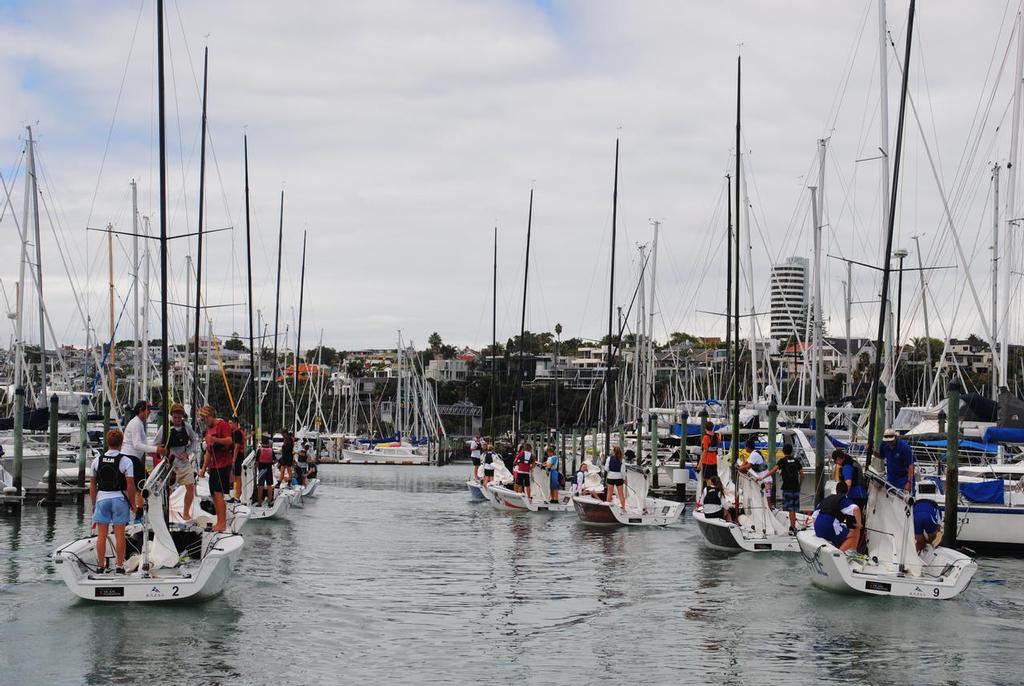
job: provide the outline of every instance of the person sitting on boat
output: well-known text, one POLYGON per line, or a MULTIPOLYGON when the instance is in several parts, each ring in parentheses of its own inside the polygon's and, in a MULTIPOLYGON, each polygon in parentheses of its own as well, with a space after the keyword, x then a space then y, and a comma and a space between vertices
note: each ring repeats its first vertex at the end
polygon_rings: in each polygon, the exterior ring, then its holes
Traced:
POLYGON ((182 514, 182 519, 187 522, 192 519, 192 507, 195 491, 195 472, 190 456, 193 449, 198 443, 198 437, 189 423, 185 422, 185 411, 183 405, 179 403, 173 403, 170 412, 171 422, 167 441, 163 437, 163 426, 159 428, 155 440, 157 444, 163 445, 170 461, 175 477, 175 482, 185 488, 185 495, 182 514))
POLYGON ((278 463, 279 467, 278 480, 277 485, 284 484, 286 487, 292 481, 294 460, 294 439, 290 431, 286 430, 282 430, 282 437, 281 454, 278 463))
POLYGON ((233 444, 232 449, 233 459, 232 472, 233 494, 232 502, 237 502, 241 496, 241 482, 242 464, 245 458, 246 437, 239 420, 238 416, 231 416, 230 422, 233 444))
POLYGON ((754 437, 748 437, 745 442, 745 449, 747 453, 747 460, 741 463, 738 468, 740 472, 749 473, 761 484, 762 491, 766 492, 770 492, 773 480, 767 463, 760 451, 756 449, 756 443, 754 437))
POLYGON ((714 425, 710 420, 705 422, 701 445, 701 458, 700 462, 701 476, 701 480, 718 478, 718 450, 721 443, 721 437, 719 433, 714 430, 714 425))
POLYGON ((204 436, 206 445, 203 464, 199 472, 199 477, 203 478, 209 471, 209 487, 216 514, 216 522, 213 530, 217 532, 226 532, 226 497, 231 491, 231 479, 234 457, 234 443, 232 426, 226 421, 218 418, 216 411, 212 406, 207 405, 200 409, 199 415, 206 427, 204 436))
POLYGON ((625 473, 624 454, 621 446, 613 446, 611 454, 606 461, 605 469, 606 475, 606 498, 607 502, 612 502, 613 498, 613 494, 617 494, 620 506, 622 510, 626 510, 625 495, 625 473))
POLYGON ((125 427, 121 449, 121 453, 129 458, 133 464, 133 476, 135 483, 141 486, 135 490, 135 497, 133 503, 136 521, 141 522, 143 511, 143 496, 140 488, 147 476, 146 467, 146 456, 151 453, 159 455, 163 453, 162 447, 150 442, 147 436, 146 423, 151 411, 151 405, 146 401, 140 401, 133 407, 133 417, 125 427))
POLYGON ((906 441, 897 438, 895 431, 890 428, 885 430, 882 443, 879 450, 880 456, 885 462, 887 481, 897 489, 901 489, 913 494, 915 489, 914 483, 915 461, 911 447, 906 441))
POLYGON ((843 481, 839 481, 836 485, 835 494, 827 497, 822 500, 815 513, 814 526, 815 535, 831 543, 843 552, 856 551, 862 522, 860 509, 848 496, 847 484, 843 481))
POLYGON ((257 474, 256 483, 257 487, 256 502, 261 505, 264 503, 264 496, 266 496, 268 508, 273 504, 274 496, 274 485, 273 470, 275 459, 269 436, 263 436, 257 456, 257 474))
POLYGON ((559 469, 559 460, 554 447, 549 445, 546 449, 546 456, 544 466, 549 475, 551 498, 550 502, 554 504, 559 502, 559 488, 561 487, 559 469))
POLYGON ((705 490, 701 505, 701 509, 703 514, 706 519, 724 519, 729 522, 733 521, 730 511, 722 507, 722 498, 721 493, 715 479, 705 479, 705 490))
POLYGON ((800 497, 804 476, 802 467, 793 454, 793 444, 787 443, 782 446, 782 456, 777 459, 775 466, 768 471, 769 476, 777 472, 781 474, 783 503, 783 510, 789 513, 790 526, 789 531, 790 535, 796 535, 796 515, 800 510, 800 497))
POLYGON ((309 456, 307 444, 303 443, 296 457, 296 461, 295 470, 296 474, 295 481, 300 485, 305 486, 307 481, 307 474, 309 463, 309 456))
POLYGON ((588 465, 586 461, 580 462, 580 464, 576 472, 574 473, 571 488, 572 495, 575 496, 583 495, 583 490, 588 470, 588 465))
POLYGON ((131 508, 129 503, 133 502, 136 495, 133 460, 119 452, 123 444, 123 433, 115 429, 108 432, 106 436, 107 451, 93 460, 91 466, 93 474, 90 480, 90 495, 94 506, 93 519, 97 529, 96 546, 98 573, 106 573, 106 549, 109 527, 113 525, 115 538, 115 573, 124 575, 125 549, 125 528, 131 517, 131 508))
POLYGON ((525 492, 528 500, 532 498, 531 480, 530 473, 534 462, 534 458, 532 454, 532 445, 528 442, 523 444, 522 449, 517 455, 514 462, 515 482, 515 492, 525 492))
POLYGON ((839 475, 838 479, 846 483, 848 490, 848 496, 864 513, 867 503, 867 492, 864 486, 862 467, 842 449, 835 449, 832 454, 833 460, 838 467, 839 475))
POLYGON ((478 479, 478 469, 481 464, 482 454, 484 447, 479 431, 477 431, 469 443, 470 456, 472 464, 471 480, 478 479))
POLYGON ((309 459, 307 471, 305 475, 307 484, 309 479, 317 478, 318 470, 318 464, 319 458, 314 455, 310 461, 309 459))
MULTIPOLYGON (((494 451, 494 445, 487 442, 485 450, 482 454, 481 460, 483 465, 483 476, 482 485, 486 487, 494 480, 495 463, 499 458, 494 451)), ((477 470, 474 467, 474 479, 477 470)))
POLYGON ((941 536, 942 522, 942 517, 937 504, 930 500, 916 500, 913 506, 913 515, 915 534, 915 544, 917 552, 920 553, 926 545, 935 546, 941 536))

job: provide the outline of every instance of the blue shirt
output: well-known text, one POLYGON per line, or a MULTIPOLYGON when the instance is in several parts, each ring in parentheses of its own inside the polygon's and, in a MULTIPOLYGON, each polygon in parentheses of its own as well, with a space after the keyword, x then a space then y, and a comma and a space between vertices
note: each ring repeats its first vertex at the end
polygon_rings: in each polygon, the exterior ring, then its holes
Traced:
POLYGON ((904 488, 908 480, 908 469, 915 461, 910 445, 905 441, 897 439, 894 443, 883 441, 880 450, 880 455, 885 461, 887 481, 895 487, 900 489, 904 488))
MULTIPOLYGON (((855 500, 860 499, 864 499, 868 496, 860 483, 852 483, 848 494, 849 498, 855 500)), ((841 477, 843 481, 852 481, 856 474, 854 466, 848 463, 843 465, 841 477)))

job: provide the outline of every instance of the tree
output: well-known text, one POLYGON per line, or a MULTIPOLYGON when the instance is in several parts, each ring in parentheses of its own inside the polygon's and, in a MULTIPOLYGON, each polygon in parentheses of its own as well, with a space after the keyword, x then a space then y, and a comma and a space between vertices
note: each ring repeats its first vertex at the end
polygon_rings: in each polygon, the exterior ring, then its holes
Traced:
POLYGON ((307 360, 313 363, 318 363, 328 367, 333 366, 338 359, 338 354, 335 349, 327 346, 319 346, 308 351, 306 357, 307 360))
POLYGON ((237 332, 233 332, 230 338, 225 342, 224 347, 226 350, 239 351, 246 350, 246 348, 239 336, 237 332))
POLYGON ((431 349, 436 356, 443 343, 441 336, 435 331, 430 335, 428 339, 428 343, 431 349))
POLYGON ((351 360, 346 367, 346 371, 349 377, 354 378, 359 378, 364 376, 364 370, 362 362, 358 360, 351 360))

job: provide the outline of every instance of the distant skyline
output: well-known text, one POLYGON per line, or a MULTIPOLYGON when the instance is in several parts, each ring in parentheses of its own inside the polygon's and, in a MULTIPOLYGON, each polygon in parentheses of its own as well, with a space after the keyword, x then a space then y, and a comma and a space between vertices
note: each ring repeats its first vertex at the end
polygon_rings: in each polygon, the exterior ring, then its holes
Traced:
MULTIPOLYGON (((281 329, 295 335, 302 231, 309 231, 303 350, 323 342, 342 350, 393 347, 398 334, 422 348, 434 330, 452 345, 480 348, 491 342, 492 229, 498 227, 498 341, 518 335, 529 191, 536 191, 526 329, 599 339, 606 333, 614 139, 622 139, 615 304, 628 305, 639 270, 636 246, 651 240, 650 218, 662 220, 655 338, 677 331, 724 337, 725 287, 725 175, 733 170, 737 52, 743 55, 743 148, 750 206, 742 230, 752 227, 752 285, 745 265, 740 305, 768 336, 769 266, 790 256, 812 257, 809 185, 817 185, 817 139, 828 138, 822 254, 878 264, 881 249, 877 0, 762 3, 547 1, 335 3, 167 2, 168 219, 172 236, 195 231, 198 203, 199 98, 204 44, 210 48, 207 228, 235 227, 210 236, 204 256, 215 334, 247 333, 242 135, 249 134, 256 303, 266 326, 272 326, 280 190, 285 189, 281 329)), ((24 125, 31 123, 38 141, 45 299, 59 342, 82 345, 86 337, 75 294, 101 338, 109 330, 107 240, 87 227, 131 230, 129 181, 138 179, 140 212, 156 221, 155 2, 36 2, 0 0, 0 168, 15 206, 0 212, 0 267, 5 311, 13 310, 20 252, 13 218, 22 219, 24 125)), ((975 290, 967 285, 914 114, 909 111, 895 246, 910 251, 905 267, 917 267, 915 235, 920 237, 924 266, 957 268, 927 272, 932 336, 985 334, 975 298, 988 319, 991 299, 991 166, 1002 164, 1001 215, 1005 220, 1016 3, 963 4, 935 0, 919 4, 910 90, 954 218, 975 290)), ((890 129, 895 134, 907 2, 888 2, 890 129)), ((874 337, 878 279, 869 270, 855 267, 852 335, 874 337)), ((843 335, 843 263, 825 256, 823 294, 828 335, 843 335)), ((904 274, 903 329, 910 337, 924 334, 919 273, 904 274)), ((114 244, 116 311, 131 301, 131 240, 122 236, 114 244)), ((184 269, 195 240, 177 240, 171 245, 172 302, 193 299, 184 269)), ((1003 267, 1021 273, 1024 249, 1019 233, 1009 241, 1002 235, 1003 267)), ((158 270, 153 263, 151 337, 157 337, 158 270)), ((38 341, 34 296, 28 298, 27 342, 38 341)), ((1022 342, 1022 322, 1013 306, 1006 317, 1013 342, 1022 342)), ((173 308, 172 337, 184 341, 184 309, 173 308)), ((118 339, 132 338, 130 306, 118 324, 118 339)))

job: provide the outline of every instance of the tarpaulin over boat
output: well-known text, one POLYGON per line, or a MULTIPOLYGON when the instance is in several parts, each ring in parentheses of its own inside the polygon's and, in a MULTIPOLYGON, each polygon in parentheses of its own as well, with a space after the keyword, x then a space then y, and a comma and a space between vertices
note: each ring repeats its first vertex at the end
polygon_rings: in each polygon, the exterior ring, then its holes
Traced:
POLYGON ((960 493, 963 498, 974 503, 997 504, 1003 504, 1004 500, 1004 482, 1001 478, 979 482, 960 483, 959 486, 960 493))
POLYGON ((996 422, 998 418, 998 404, 994 401, 982 395, 975 393, 967 393, 961 396, 960 421, 996 422))
MULTIPOLYGON (((30 431, 44 431, 48 429, 49 423, 49 407, 41 407, 34 409, 26 409, 23 418, 23 429, 30 431)), ((0 418, 0 430, 12 430, 14 426, 13 416, 8 418, 0 418)))
POLYGON ((1024 428, 1024 401, 1014 395, 1008 389, 1003 389, 1000 393, 999 397, 998 418, 998 426, 1006 428, 1024 428))
POLYGON ((983 438, 984 442, 989 443, 1024 443, 1024 428, 998 427, 991 427, 985 430, 983 438))
MULTIPOLYGON (((959 447, 971 449, 989 453, 998 453, 998 445, 993 443, 973 441, 966 439, 961 439, 958 443, 959 447)), ((919 445, 938 448, 946 448, 948 445, 948 441, 944 439, 940 440, 932 440, 920 441, 919 445)))

